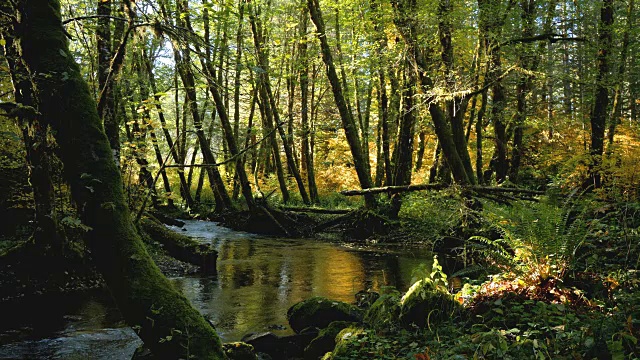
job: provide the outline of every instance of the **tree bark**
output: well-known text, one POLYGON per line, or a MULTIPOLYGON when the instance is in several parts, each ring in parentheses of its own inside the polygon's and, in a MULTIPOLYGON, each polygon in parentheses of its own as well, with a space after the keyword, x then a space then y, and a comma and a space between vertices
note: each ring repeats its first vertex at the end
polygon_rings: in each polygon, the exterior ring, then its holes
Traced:
POLYGON ((590 150, 591 162, 589 168, 590 185, 592 185, 596 188, 600 188, 602 184, 601 179, 601 169, 604 141, 606 118, 609 101, 608 85, 610 64, 609 63, 609 56, 612 46, 612 26, 614 22, 613 11, 613 0, 602 0, 598 33, 598 39, 599 49, 597 59, 598 72, 596 78, 596 87, 594 104, 590 120, 591 126, 591 143, 590 150))
POLYGON ((315 170, 310 141, 311 131, 309 121, 309 61, 307 53, 308 45, 307 33, 308 25, 308 10, 305 0, 301 0, 301 23, 299 31, 300 40, 298 46, 299 58, 301 63, 299 75, 301 110, 302 141, 301 145, 302 149, 303 164, 306 164, 306 171, 310 200, 313 203, 319 203, 319 197, 315 177, 315 170))
POLYGON ((635 18, 634 9, 634 0, 629 0, 627 11, 627 25, 624 32, 621 49, 619 63, 616 75, 616 82, 613 101, 613 111, 609 120, 607 153, 611 154, 614 141, 614 137, 617 124, 620 122, 622 113, 623 101, 622 97, 623 87, 626 69, 627 56, 630 43, 630 33, 633 28, 634 18, 635 18))
MULTIPOLYGON (((363 153, 356 125, 352 114, 348 109, 343 93, 342 87, 336 72, 333 60, 333 56, 327 40, 324 22, 318 0, 308 0, 307 3, 311 17, 317 29, 317 36, 320 42, 323 61, 326 67, 327 75, 332 88, 336 105, 338 108, 347 140, 352 154, 357 175, 362 188, 364 189, 372 187, 372 183, 368 163, 368 159, 365 159, 363 153)), ((365 202, 367 207, 373 209, 377 208, 376 199, 370 195, 365 195, 365 202)))
POLYGON ((40 112, 56 132, 61 159, 65 165, 65 177, 70 184, 73 198, 80 207, 82 221, 91 228, 86 238, 94 259, 125 319, 130 326, 140 327, 139 335, 154 353, 170 358, 181 358, 224 359, 220 341, 212 327, 188 302, 185 297, 177 292, 160 272, 149 256, 133 225, 124 198, 120 174, 117 169, 93 99, 68 48, 60 17, 59 1, 26 0, 19 3, 22 13, 21 49, 23 57, 33 75, 40 101, 40 112), (67 78, 56 75, 67 73, 67 78))
POLYGON ((284 129, 281 125, 281 121, 275 98, 271 89, 269 74, 268 60, 264 51, 265 42, 263 36, 264 31, 262 25, 255 12, 251 11, 249 15, 258 60, 263 71, 259 74, 265 97, 264 101, 268 102, 268 108, 271 113, 279 134, 281 138, 289 171, 295 179, 302 199, 305 204, 310 204, 308 195, 296 164, 292 149, 292 144, 290 144, 284 129))

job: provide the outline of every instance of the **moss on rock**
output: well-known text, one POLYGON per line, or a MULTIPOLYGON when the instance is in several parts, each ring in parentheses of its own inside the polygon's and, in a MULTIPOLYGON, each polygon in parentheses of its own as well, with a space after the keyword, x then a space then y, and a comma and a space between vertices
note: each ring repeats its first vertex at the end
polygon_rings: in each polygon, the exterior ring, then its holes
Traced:
POLYGON ((223 344, 223 350, 225 354, 229 360, 257 360, 258 358, 252 345, 242 342, 235 342, 231 343, 227 343, 223 344))
POLYGON ((355 326, 351 326, 342 330, 336 335, 335 340, 336 345, 334 349, 330 354, 326 354, 322 359, 335 359, 344 358, 350 351, 350 343, 358 338, 358 336, 364 332, 364 329, 355 326))
POLYGON ((365 314, 364 318, 364 322, 375 328, 388 327, 398 323, 399 321, 401 307, 400 304, 400 298, 399 293, 396 292, 391 294, 383 294, 372 304, 365 314))
POLYGON ((335 338, 343 329, 357 325, 352 322, 342 321, 334 321, 327 326, 326 328, 321 330, 317 337, 313 339, 309 345, 305 348, 304 355, 304 360, 315 360, 324 356, 324 354, 333 350, 336 344, 335 338))
POLYGON ((361 322, 363 317, 363 311, 360 309, 350 304, 338 301, 331 300, 321 297, 314 297, 296 304, 290 308, 287 313, 287 318, 292 329, 298 333, 302 330, 308 327, 316 327, 322 329, 326 327, 332 322, 338 321, 361 322))
POLYGON ((408 327, 414 325, 420 327, 431 325, 450 319, 461 311, 462 307, 447 290, 440 286, 436 286, 432 281, 423 279, 414 284, 401 299, 400 308, 400 321, 403 326, 408 327))

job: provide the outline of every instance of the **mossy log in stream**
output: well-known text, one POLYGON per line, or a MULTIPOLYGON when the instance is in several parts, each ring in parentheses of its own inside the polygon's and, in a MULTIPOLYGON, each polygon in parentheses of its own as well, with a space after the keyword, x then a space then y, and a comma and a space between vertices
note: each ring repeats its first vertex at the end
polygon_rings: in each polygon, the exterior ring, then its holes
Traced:
POLYGON ((179 260, 199 266, 203 272, 210 273, 216 273, 216 267, 217 253, 210 245, 199 243, 191 238, 169 230, 164 225, 149 218, 143 218, 140 222, 141 229, 149 235, 151 239, 161 244, 166 252, 171 256, 179 260))
POLYGON ((208 359, 224 359, 220 341, 213 328, 165 278, 149 256, 132 222, 123 192, 121 176, 116 166, 90 91, 69 49, 60 16, 60 3, 56 0, 27 0, 19 2, 20 22, 15 30, 20 39, 20 51, 33 77, 41 105, 39 110, 55 131, 61 159, 64 163, 66 180, 70 183, 73 198, 78 207, 83 222, 93 229, 85 235, 96 264, 127 323, 137 329, 140 337, 153 352, 169 359, 187 358, 208 359))

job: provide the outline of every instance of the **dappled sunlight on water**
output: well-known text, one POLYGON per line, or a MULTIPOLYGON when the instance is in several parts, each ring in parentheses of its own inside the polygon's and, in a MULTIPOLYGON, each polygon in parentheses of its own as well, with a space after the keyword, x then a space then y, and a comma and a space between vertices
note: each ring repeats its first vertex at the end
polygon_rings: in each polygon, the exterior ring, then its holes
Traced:
POLYGON ((407 288, 412 269, 421 262, 430 261, 428 253, 404 252, 384 252, 375 249, 355 250, 335 244, 308 239, 297 240, 262 237, 221 228, 210 222, 188 221, 183 234, 199 237, 201 241, 213 244, 219 253, 216 276, 210 277, 193 276, 171 279, 174 283, 204 315, 213 322, 224 341, 235 341, 248 332, 271 331, 280 334, 290 333, 286 319, 286 311, 292 304, 312 296, 322 296, 341 301, 352 302, 357 291, 368 289, 378 290, 381 286, 390 285, 407 288))

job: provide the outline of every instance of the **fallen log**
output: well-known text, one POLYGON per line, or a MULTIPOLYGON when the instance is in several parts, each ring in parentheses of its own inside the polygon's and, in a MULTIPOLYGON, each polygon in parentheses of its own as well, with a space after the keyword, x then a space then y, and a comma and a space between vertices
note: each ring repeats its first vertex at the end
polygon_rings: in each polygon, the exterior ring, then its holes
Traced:
MULTIPOLYGON (((349 190, 341 191, 340 194, 347 196, 360 196, 370 194, 386 193, 390 194, 415 191, 440 190, 451 187, 450 185, 442 184, 415 184, 417 185, 395 186, 389 186, 356 190, 349 190)), ((460 186, 460 190, 467 190, 479 193, 499 193, 503 194, 508 193, 512 194, 537 195, 543 195, 544 191, 515 188, 477 186, 460 186)))
POLYGON ((200 243, 189 237, 179 234, 168 229, 160 223, 148 218, 141 218, 140 225, 143 231, 149 235, 151 239, 161 244, 169 255, 179 260, 199 266, 204 273, 216 273, 216 268, 217 252, 209 245, 200 243))
POLYGON ((313 207, 298 207, 284 206, 280 208, 285 211, 300 212, 304 212, 324 214, 335 214, 339 215, 342 214, 346 214, 352 211, 348 209, 328 209, 313 207))
POLYGON ((441 190, 448 187, 448 185, 442 184, 420 184, 416 185, 396 186, 390 186, 371 188, 364 189, 358 190, 349 190, 341 191, 340 194, 347 196, 360 196, 369 194, 388 193, 395 193, 415 191, 432 190, 441 190))

